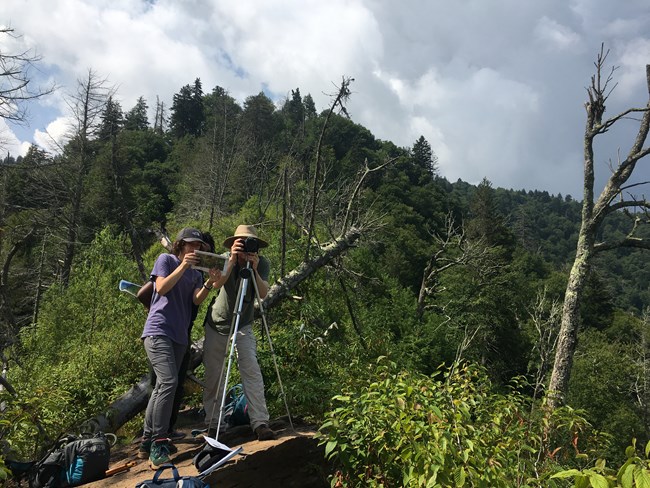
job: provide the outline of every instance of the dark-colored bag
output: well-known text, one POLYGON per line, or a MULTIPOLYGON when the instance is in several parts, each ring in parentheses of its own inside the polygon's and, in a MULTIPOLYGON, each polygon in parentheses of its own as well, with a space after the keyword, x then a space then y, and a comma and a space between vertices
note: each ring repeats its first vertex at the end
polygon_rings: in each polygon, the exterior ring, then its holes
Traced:
POLYGON ((150 308, 154 290, 154 285, 153 281, 148 281, 143 284, 137 292, 136 297, 143 305, 148 311, 150 308))
POLYGON ((214 447, 206 443, 202 450, 193 458, 193 463, 199 473, 203 472, 213 465, 227 456, 231 451, 226 450, 214 447))
POLYGON ((135 488, 210 488, 210 486, 200 479, 192 476, 180 476, 176 467, 172 464, 166 464, 159 467, 152 479, 141 482, 136 485, 135 488), (171 468, 173 477, 160 479, 163 471, 170 468, 171 468))
POLYGON ((110 451, 111 443, 104 433, 99 432, 95 434, 83 434, 78 437, 69 435, 59 438, 50 452, 34 465, 29 476, 29 483, 31 488, 63 488, 77 486, 104 478, 110 462, 110 451))
POLYGON ((231 426, 248 425, 250 422, 248 411, 248 404, 241 384, 236 384, 229 389, 227 393, 228 401, 224 407, 225 421, 231 426))

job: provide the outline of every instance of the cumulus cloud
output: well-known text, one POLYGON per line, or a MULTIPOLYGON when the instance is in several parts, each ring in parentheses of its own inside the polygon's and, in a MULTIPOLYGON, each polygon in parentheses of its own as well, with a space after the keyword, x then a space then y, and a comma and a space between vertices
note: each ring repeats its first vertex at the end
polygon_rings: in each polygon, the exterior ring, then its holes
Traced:
MULTIPOLYGON (((614 2, 603 0, 550 0, 543 2, 516 2, 512 0, 471 0, 463 2, 409 0, 394 2, 387 0, 252 0, 240 3, 223 0, 31 0, 26 10, 24 0, 1 0, 0 13, 23 37, 16 46, 35 48, 43 57, 41 81, 56 80, 62 91, 34 105, 35 118, 30 132, 16 138, 44 144, 49 138, 45 132, 59 136, 67 108, 63 94, 74 91, 77 81, 91 68, 115 86, 122 107, 128 111, 142 95, 153 108, 157 96, 168 106, 181 87, 200 78, 207 93, 218 84, 240 101, 263 90, 279 104, 293 88, 312 95, 319 110, 329 106, 329 95, 344 75, 354 77, 349 108, 354 121, 367 126, 377 137, 408 148, 423 134, 439 157, 442 175, 476 183, 486 176, 495 186, 546 190, 580 197, 585 88, 593 71, 593 62, 602 42, 612 49, 609 61, 620 67, 615 76, 619 84, 610 104, 612 111, 626 104, 645 104, 644 67, 650 57, 650 17, 645 0, 614 2)), ((620 141, 600 147, 603 161, 615 154, 620 141)))
POLYGON ((25 142, 21 142, 10 127, 7 124, 4 120, 0 119, 0 160, 1 160, 8 156, 16 157, 25 155, 29 146, 29 144, 25 142))

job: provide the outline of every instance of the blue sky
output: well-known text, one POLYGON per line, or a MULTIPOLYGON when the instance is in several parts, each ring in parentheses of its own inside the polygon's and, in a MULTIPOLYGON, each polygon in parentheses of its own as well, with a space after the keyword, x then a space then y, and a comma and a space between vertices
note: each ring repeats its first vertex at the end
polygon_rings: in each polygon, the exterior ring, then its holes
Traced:
MULTIPOLYGON (((496 187, 545 190, 581 199, 585 89, 593 72, 593 63, 602 42, 611 50, 608 61, 618 67, 614 77, 618 85, 607 103, 609 117, 628 107, 646 105, 645 65, 650 62, 650 7, 647 0, 543 0, 460 0, 453 2, 438 0, 259 0, 235 1, 205 0, 1 0, 0 24, 11 27, 23 38, 9 42, 0 40, 1 51, 29 48, 43 57, 33 82, 45 85, 53 81, 60 87, 55 94, 30 105, 30 126, 21 128, 0 126, 3 143, 0 153, 21 154, 30 142, 44 146, 64 135, 68 110, 65 100, 90 68, 117 88, 117 98, 127 111, 142 95, 152 108, 158 96, 169 108, 173 95, 199 77, 206 93, 219 84, 240 101, 263 90, 279 104, 297 87, 313 96, 319 111, 328 105, 328 95, 344 75, 355 78, 348 108, 353 120, 369 128, 376 137, 409 147, 423 134, 439 158, 440 173, 452 181, 459 178, 474 184, 486 176, 496 187)), ((600 185, 609 174, 609 162, 626 153, 636 132, 634 121, 628 121, 597 144, 597 174, 600 185)))

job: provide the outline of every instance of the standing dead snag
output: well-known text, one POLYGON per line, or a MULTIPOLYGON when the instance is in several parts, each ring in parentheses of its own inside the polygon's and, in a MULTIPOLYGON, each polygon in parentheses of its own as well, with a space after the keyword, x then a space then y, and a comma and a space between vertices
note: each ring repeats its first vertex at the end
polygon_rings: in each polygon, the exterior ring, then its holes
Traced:
POLYGON ((351 93, 349 87, 350 83, 355 79, 344 76, 341 84, 328 112, 323 124, 316 149, 315 160, 315 166, 312 184, 311 202, 310 206, 308 227, 307 230, 307 242, 304 260, 306 263, 309 259, 310 253, 311 240, 314 230, 317 202, 318 202, 321 166, 321 153, 325 132, 328 126, 329 121, 333 112, 339 107, 341 111, 347 115, 347 112, 344 105, 351 93))
POLYGON ((445 223, 445 231, 443 235, 431 234, 436 245, 436 249, 431 256, 423 272, 417 303, 417 317, 422 318, 424 311, 432 306, 426 306, 426 300, 434 297, 443 290, 440 283, 440 276, 449 269, 458 266, 474 266, 478 268, 486 268, 493 265, 490 255, 492 247, 486 244, 483 239, 471 240, 466 237, 464 226, 457 226, 452 215, 448 213, 445 223))
POLYGON ((605 103, 611 91, 608 86, 612 80, 613 69, 603 83, 601 76, 607 54, 602 47, 595 64, 596 72, 587 91, 589 99, 585 105, 587 117, 584 139, 584 179, 581 223, 575 257, 566 288, 556 354, 548 391, 549 407, 554 408, 563 404, 567 392, 573 358, 576 348, 580 316, 579 310, 591 265, 596 253, 619 247, 632 247, 650 249, 650 241, 637 236, 636 232, 642 221, 637 219, 631 231, 624 238, 614 241, 597 242, 597 236, 607 216, 619 210, 640 210, 645 213, 650 207, 650 202, 627 193, 635 184, 626 185, 638 162, 650 153, 650 147, 644 147, 650 125, 650 65, 646 66, 646 77, 649 99, 644 108, 631 108, 610 119, 602 121, 605 110, 605 103), (625 159, 615 167, 598 199, 594 201, 594 141, 597 136, 605 133, 617 122, 636 113, 642 114, 637 135, 625 159))

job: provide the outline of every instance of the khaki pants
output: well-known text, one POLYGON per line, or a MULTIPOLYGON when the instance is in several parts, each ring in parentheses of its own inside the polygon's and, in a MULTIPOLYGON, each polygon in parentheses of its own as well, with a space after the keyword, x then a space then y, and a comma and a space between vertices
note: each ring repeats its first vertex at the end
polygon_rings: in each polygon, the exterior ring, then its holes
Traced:
MULTIPOLYGON (((244 391, 248 404, 248 412, 252 429, 254 430, 262 424, 268 424, 269 416, 265 400, 263 379, 257 359, 257 343, 250 323, 239 328, 236 341, 235 353, 244 391)), ((222 382, 221 389, 218 390, 221 370, 225 376, 229 351, 228 336, 219 333, 206 324, 203 352, 203 362, 205 369, 203 400, 204 408, 206 415, 205 421, 206 425, 216 429, 218 423, 225 378, 222 382)))

